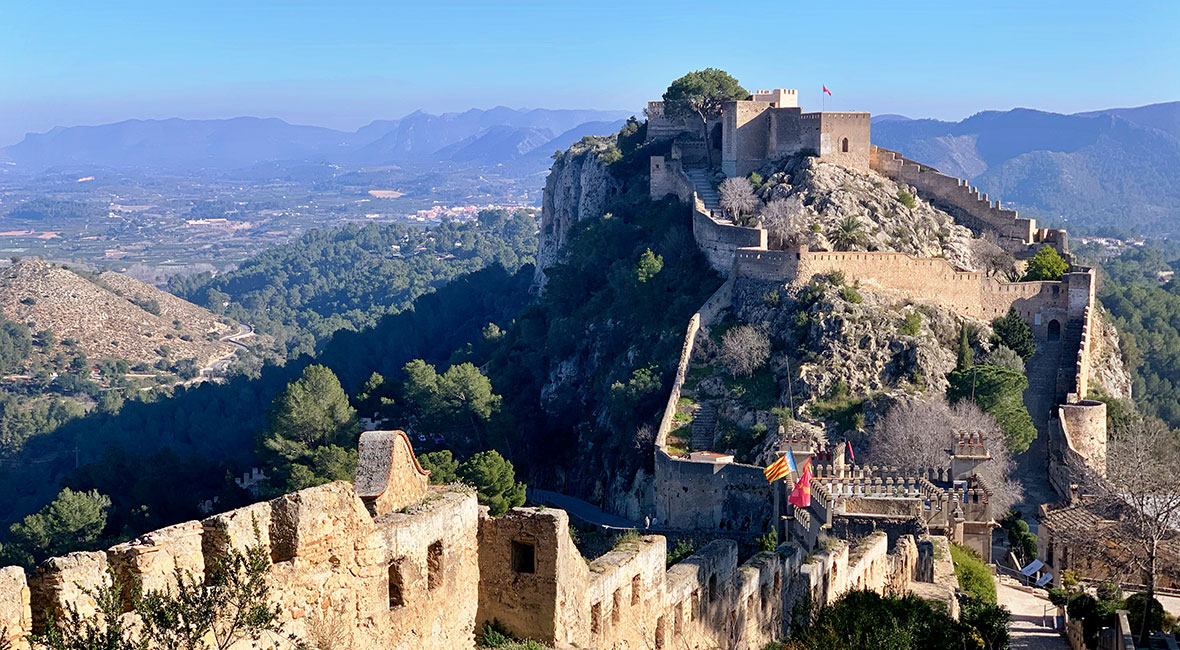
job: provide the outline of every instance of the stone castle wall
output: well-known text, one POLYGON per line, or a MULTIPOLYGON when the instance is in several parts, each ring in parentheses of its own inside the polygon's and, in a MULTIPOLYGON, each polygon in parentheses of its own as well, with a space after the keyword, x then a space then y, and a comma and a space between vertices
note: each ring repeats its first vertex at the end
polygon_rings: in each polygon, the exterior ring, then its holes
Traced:
POLYGON ((1070 320, 1087 318, 1085 307, 1078 314, 1077 301, 1088 302, 1092 293, 1092 271, 1070 273, 1058 282, 1005 282, 979 272, 958 271, 942 258, 917 258, 903 253, 883 252, 845 252, 811 251, 804 248, 780 251, 749 248, 735 252, 734 276, 782 282, 796 286, 806 284, 814 276, 838 271, 843 273, 848 281, 857 282, 866 288, 917 301, 928 301, 969 317, 989 320, 1004 315, 1012 307, 1027 321, 1039 338, 1047 338, 1051 321, 1063 331, 1070 320))
POLYGON ((767 248, 767 233, 766 229, 745 227, 721 221, 712 217, 698 198, 694 196, 693 223, 694 239, 712 268, 724 274, 728 274, 732 271, 734 257, 738 250, 749 247, 767 248))
POLYGON ((1063 254, 1069 252, 1066 231, 1051 229, 1038 229, 1034 219, 1021 218, 1016 211, 1002 208, 999 201, 990 201, 987 193, 982 193, 965 180, 943 174, 935 169, 905 158, 898 153, 873 145, 870 151, 870 165, 872 169, 895 180, 914 186, 922 197, 940 207, 948 210, 957 221, 976 230, 996 233, 1003 247, 1012 252, 1025 254, 1030 246, 1051 245, 1063 254))

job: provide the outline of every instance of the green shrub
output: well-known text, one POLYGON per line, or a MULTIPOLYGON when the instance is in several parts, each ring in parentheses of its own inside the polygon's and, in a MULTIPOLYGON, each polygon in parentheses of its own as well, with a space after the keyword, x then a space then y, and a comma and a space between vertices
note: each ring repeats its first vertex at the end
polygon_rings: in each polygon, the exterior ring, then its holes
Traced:
POLYGON ((1048 245, 1043 245, 1029 262, 1023 281, 1056 281, 1060 280, 1069 267, 1068 263, 1062 258, 1054 248, 1048 245))
POLYGON ((763 303, 768 307, 774 308, 779 306, 781 299, 779 292, 777 290, 773 290, 762 296, 763 303))
POLYGON ((901 335, 913 336, 919 334, 921 323, 921 316, 918 311, 914 310, 906 314, 898 330, 901 335))
POLYGON ((695 553, 695 542, 690 538, 683 538, 678 540, 674 548, 667 551, 666 567, 669 567, 689 557, 695 553))
POLYGON ((955 569, 955 574, 961 589, 971 597, 980 602, 992 605, 996 604, 996 590, 994 580, 990 570, 975 550, 957 543, 952 543, 951 548, 952 559, 955 569))
POLYGON ((841 295, 844 300, 849 303, 856 304, 862 303, 863 299, 856 287, 850 285, 848 286, 844 286, 841 290, 841 295))
POLYGON ((917 205, 916 197, 911 193, 904 189, 899 189, 896 196, 899 201, 907 208, 913 210, 917 205))

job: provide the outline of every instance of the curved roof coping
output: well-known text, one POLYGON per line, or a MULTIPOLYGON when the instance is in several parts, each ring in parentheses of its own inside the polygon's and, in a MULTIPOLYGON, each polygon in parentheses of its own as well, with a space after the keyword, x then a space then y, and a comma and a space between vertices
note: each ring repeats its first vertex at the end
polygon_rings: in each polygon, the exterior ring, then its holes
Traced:
POLYGON ((393 464, 399 445, 403 445, 410 461, 410 471, 426 479, 430 472, 423 469, 417 460, 407 434, 401 430, 390 431, 367 431, 361 434, 358 446, 358 463, 354 491, 362 498, 373 498, 381 496, 387 489, 394 470, 393 464))

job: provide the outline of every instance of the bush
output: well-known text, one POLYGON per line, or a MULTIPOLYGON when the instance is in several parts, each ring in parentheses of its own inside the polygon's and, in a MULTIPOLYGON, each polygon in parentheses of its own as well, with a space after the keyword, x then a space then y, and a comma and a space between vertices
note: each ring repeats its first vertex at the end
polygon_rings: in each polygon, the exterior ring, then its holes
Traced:
POLYGON ((912 310, 906 314, 898 330, 901 335, 913 336, 919 334, 921 323, 921 316, 918 311, 912 310))
POLYGON ((956 577, 963 591, 979 602, 992 605, 996 604, 996 591, 992 573, 975 550, 957 543, 952 543, 951 548, 952 560, 954 564, 956 577))
POLYGON ((667 551, 666 567, 669 567, 687 558, 695 553, 695 542, 691 539, 685 539, 683 538, 678 540, 674 548, 667 551))
POLYGON ((844 300, 849 303, 856 304, 862 303, 863 299, 856 287, 848 285, 850 286, 844 286, 841 290, 841 295, 844 300))
POLYGON ((896 196, 899 201, 907 208, 912 210, 917 206, 917 202, 915 196, 905 189, 899 189, 896 196))
POLYGON ((985 412, 993 416, 1004 433, 1007 447, 1014 453, 1020 453, 1026 450, 1037 435, 1036 429, 1023 403, 1023 392, 1028 386, 1028 380, 1023 376, 1011 370, 988 365, 981 365, 965 370, 955 370, 948 375, 949 384, 947 398, 952 404, 965 400, 971 400, 985 412))

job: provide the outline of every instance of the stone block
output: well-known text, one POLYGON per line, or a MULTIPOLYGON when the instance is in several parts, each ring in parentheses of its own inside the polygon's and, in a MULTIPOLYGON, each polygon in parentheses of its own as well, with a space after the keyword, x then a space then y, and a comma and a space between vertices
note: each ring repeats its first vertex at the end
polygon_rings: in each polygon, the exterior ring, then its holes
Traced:
POLYGON ((174 593, 177 568, 199 580, 203 577, 205 566, 202 544, 203 528, 201 522, 191 521, 150 532, 134 540, 113 547, 107 551, 107 558, 120 584, 127 588, 137 578, 144 592, 156 590, 174 593))
POLYGON ((13 566, 0 568, 0 644, 9 643, 14 650, 23 650, 28 647, 25 639, 32 629, 30 602, 30 590, 27 585, 25 573, 22 568, 13 566))
POLYGON ((68 606, 72 606, 82 616, 91 616, 98 610, 93 594, 99 587, 109 584, 108 561, 105 551, 77 552, 60 557, 51 558, 42 563, 29 578, 34 629, 42 630, 47 615, 51 614, 59 620, 64 616, 68 606))

